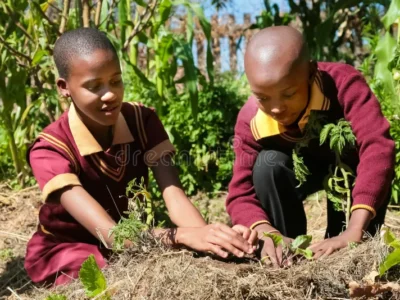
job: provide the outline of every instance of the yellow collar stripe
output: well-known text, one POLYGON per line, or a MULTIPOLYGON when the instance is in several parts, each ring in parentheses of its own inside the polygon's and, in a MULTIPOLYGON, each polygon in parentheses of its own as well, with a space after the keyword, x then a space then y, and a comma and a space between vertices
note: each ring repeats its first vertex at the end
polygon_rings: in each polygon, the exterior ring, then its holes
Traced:
MULTIPOLYGON (((284 126, 280 124, 276 121, 269 115, 262 111, 259 108, 255 116, 251 121, 251 129, 253 136, 256 140, 276 135, 283 135, 287 130, 284 126)), ((330 100, 324 96, 321 90, 320 85, 321 79, 318 73, 315 79, 311 88, 311 96, 309 104, 302 118, 299 120, 298 125, 301 130, 303 130, 308 121, 308 119, 312 110, 319 111, 324 111, 329 110, 330 106, 330 100)), ((299 139, 293 138, 294 141, 299 139)))

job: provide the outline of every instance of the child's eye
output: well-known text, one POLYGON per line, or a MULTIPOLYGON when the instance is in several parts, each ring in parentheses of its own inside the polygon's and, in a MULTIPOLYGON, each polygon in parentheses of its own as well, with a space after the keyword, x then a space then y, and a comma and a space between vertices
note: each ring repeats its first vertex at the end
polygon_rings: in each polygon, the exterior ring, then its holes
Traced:
POLYGON ((119 80, 114 80, 114 81, 110 83, 115 86, 122 84, 120 83, 122 83, 122 79, 117 79, 119 80))
POLYGON ((285 97, 283 98, 289 98, 293 97, 296 93, 297 92, 293 92, 291 93, 282 95, 285 97))
POLYGON ((261 97, 256 97, 258 101, 263 102, 267 101, 267 98, 261 97))
POLYGON ((95 85, 91 85, 87 87, 88 90, 92 92, 95 92, 99 90, 101 86, 100 84, 93 84, 95 85))

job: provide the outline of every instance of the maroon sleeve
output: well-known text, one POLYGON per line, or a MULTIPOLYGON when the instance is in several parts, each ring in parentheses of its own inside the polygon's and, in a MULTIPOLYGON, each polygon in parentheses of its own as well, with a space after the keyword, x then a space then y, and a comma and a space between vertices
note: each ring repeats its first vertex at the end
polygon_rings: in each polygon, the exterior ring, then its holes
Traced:
POLYGON ((357 168, 357 176, 354 189, 352 193, 353 199, 352 211, 361 208, 369 210, 375 215, 377 210, 387 196, 390 188, 394 170, 395 146, 394 142, 391 138, 389 132, 390 125, 382 114, 379 102, 372 92, 361 74, 352 67, 345 65, 345 69, 347 75, 342 78, 337 80, 338 96, 339 101, 343 108, 345 119, 350 122, 357 141, 360 162, 357 168))
POLYGON ((241 224, 245 226, 252 227, 261 223, 269 223, 266 214, 262 208, 260 203, 256 196, 252 178, 252 171, 259 152, 261 151, 261 147, 254 139, 251 132, 250 125, 251 115, 248 109, 248 105, 245 105, 239 114, 235 129, 234 149, 235 155, 235 160, 233 168, 233 177, 229 185, 228 196, 226 201, 227 211, 231 218, 233 224, 241 224))
POLYGON ((78 177, 79 167, 70 150, 66 145, 54 137, 48 134, 42 133, 29 151, 28 157, 31 168, 41 190, 43 199, 45 202, 51 193, 66 186, 81 185, 80 181, 78 177))

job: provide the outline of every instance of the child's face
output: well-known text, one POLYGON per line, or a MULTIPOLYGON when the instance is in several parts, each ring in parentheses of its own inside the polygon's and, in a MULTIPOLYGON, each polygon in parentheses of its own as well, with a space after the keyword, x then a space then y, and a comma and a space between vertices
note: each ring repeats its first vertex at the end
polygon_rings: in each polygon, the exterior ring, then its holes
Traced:
POLYGON ((248 73, 248 80, 253 93, 258 101, 259 108, 273 118, 279 123, 285 126, 292 125, 307 106, 309 94, 310 71, 309 63, 305 62, 300 64, 289 71, 283 71, 286 69, 279 66, 268 70, 259 70, 262 68, 256 67, 254 71, 248 73))
POLYGON ((62 94, 71 97, 84 122, 96 123, 105 126, 115 125, 120 111, 124 93, 124 89, 119 61, 117 57, 111 51, 103 50, 96 50, 91 55, 85 56, 78 56, 71 61, 69 68, 69 76, 67 80, 63 79, 59 79, 57 84, 62 94))

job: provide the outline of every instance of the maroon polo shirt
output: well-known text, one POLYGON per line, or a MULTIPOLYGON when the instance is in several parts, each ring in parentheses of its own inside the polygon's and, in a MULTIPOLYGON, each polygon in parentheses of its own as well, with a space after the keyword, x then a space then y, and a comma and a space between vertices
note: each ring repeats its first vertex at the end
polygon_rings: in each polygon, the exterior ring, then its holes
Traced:
POLYGON ((136 178, 139 183, 143 177, 147 184, 148 174, 148 167, 164 155, 173 153, 175 151, 162 124, 154 111, 137 103, 123 103, 121 110, 113 130, 113 139, 112 146, 104 151, 77 115, 74 105, 55 122, 51 124, 43 130, 28 151, 28 161, 35 177, 43 194, 44 203, 39 211, 39 232, 52 235, 61 241, 73 241, 89 243, 98 243, 97 239, 74 219, 60 204, 47 201, 52 193, 67 186, 82 186, 108 213, 117 223, 127 208, 127 202, 126 191, 127 183, 136 178))
MULTIPOLYGON (((375 216, 377 210, 389 192, 394 169, 394 143, 389 134, 389 124, 382 114, 379 103, 371 91, 361 74, 351 66, 339 63, 318 63, 318 73, 311 89, 310 101, 304 114, 298 122, 299 131, 294 131, 279 124, 271 117, 259 109, 255 97, 251 96, 239 113, 235 129, 235 160, 232 179, 229 186, 229 191, 226 203, 228 212, 234 224, 241 224, 252 227, 262 223, 269 223, 269 219, 256 196, 252 180, 252 171, 259 152, 264 149, 278 149, 289 153, 303 137, 303 131, 311 112, 325 114, 332 123, 343 117, 350 122, 357 141, 357 150, 349 163, 357 166, 357 177, 352 193, 353 202, 352 211, 356 209, 367 209, 375 216)), ((316 158, 324 159, 321 155, 321 149, 317 147, 311 155, 316 158)))

